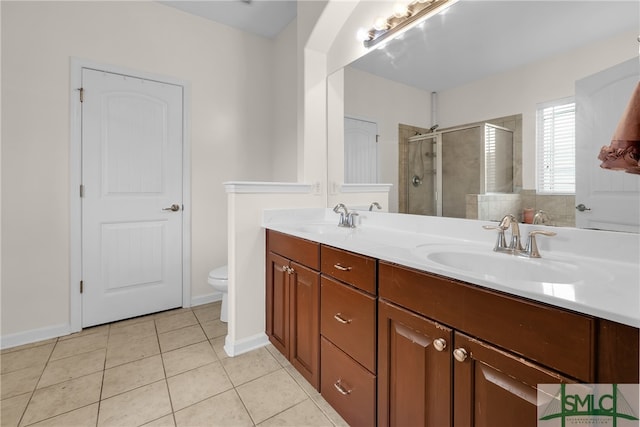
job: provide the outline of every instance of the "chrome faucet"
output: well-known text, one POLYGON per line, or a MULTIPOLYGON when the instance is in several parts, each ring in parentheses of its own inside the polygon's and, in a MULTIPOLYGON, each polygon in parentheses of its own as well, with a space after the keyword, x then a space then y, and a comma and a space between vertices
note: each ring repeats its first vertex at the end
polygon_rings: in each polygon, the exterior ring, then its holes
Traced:
POLYGON ((334 213, 339 213, 340 215, 338 226, 340 227, 355 228, 357 224, 356 223, 356 217, 360 215, 354 211, 349 212, 347 208, 344 204, 340 203, 333 208, 334 213))
POLYGON ((335 212, 340 214, 338 226, 341 227, 349 227, 347 218, 349 215, 349 213, 347 208, 344 204, 340 203, 333 208, 334 213, 335 212))
POLYGON ((521 239, 519 226, 517 220, 514 215, 510 214, 506 214, 503 218, 500 223, 501 228, 506 229, 511 228, 511 240, 508 248, 514 252, 518 252, 523 250, 521 239))
POLYGON ((356 228, 357 223, 356 222, 356 217, 360 215, 354 211, 350 211, 352 212, 348 212, 346 219, 347 225, 345 225, 346 227, 355 228, 356 228))
POLYGON ((371 211, 372 211, 375 206, 378 210, 380 210, 383 208, 381 206, 377 201, 376 203, 375 201, 371 203, 368 210, 371 211))
POLYGON ((518 223, 515 217, 511 214, 508 214, 503 217, 498 226, 493 226, 487 225, 482 227, 489 230, 498 230, 498 238, 495 246, 493 250, 497 252, 515 253, 523 251, 521 243, 520 231, 518 223), (511 237, 510 242, 508 246, 504 232, 510 228, 511 230, 511 237))
POLYGON ((533 224, 540 224, 544 225, 545 224, 549 221, 549 217, 547 213, 546 212, 542 210, 538 210, 534 216, 533 219, 533 224))
POLYGON ((533 230, 528 233, 528 240, 525 248, 522 247, 521 241, 520 230, 517 221, 513 215, 508 214, 503 217, 498 226, 486 225, 482 227, 489 230, 498 230, 498 238, 495 246, 493 250, 497 252, 503 252, 529 258, 541 258, 537 245, 535 235, 556 236, 555 232, 540 230, 533 230), (505 231, 511 228, 511 239, 509 244, 506 244, 505 231))

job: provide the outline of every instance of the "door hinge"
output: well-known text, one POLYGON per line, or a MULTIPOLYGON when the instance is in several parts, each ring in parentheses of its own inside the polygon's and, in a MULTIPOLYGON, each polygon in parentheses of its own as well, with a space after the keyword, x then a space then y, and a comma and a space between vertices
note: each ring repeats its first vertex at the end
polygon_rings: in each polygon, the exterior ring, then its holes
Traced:
POLYGON ((78 89, 79 93, 80 102, 83 103, 84 99, 84 90, 82 87, 78 89))
POLYGON ((378 143, 379 141, 379 139, 380 135, 376 134, 375 138, 376 136, 375 142, 378 143))
POLYGON ((84 185, 81 184, 80 186, 79 193, 81 198, 85 197, 84 196, 85 191, 84 190, 84 185))
POLYGON ((83 291, 83 282, 81 279, 80 284, 80 292, 82 295, 83 291))

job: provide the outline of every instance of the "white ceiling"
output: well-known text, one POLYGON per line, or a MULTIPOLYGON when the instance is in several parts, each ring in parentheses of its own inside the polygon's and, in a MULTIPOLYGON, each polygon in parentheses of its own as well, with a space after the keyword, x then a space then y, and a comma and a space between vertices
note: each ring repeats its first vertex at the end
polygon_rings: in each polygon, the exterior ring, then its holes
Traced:
MULTIPOLYGON (((620 33, 635 30, 640 33, 640 0, 461 0, 445 12, 430 18, 424 24, 405 33, 403 37, 388 42, 383 49, 374 49, 351 65, 357 68, 428 91, 439 91, 540 60, 620 33)), ((273 38, 297 16, 296 0, 169 0, 159 2, 195 15, 265 37, 273 38)))
POLYGON ((164 4, 201 17, 264 37, 272 38, 278 35, 296 16, 297 12, 296 1, 292 0, 203 0, 197 1, 179 0, 159 1, 164 4))
POLYGON ((550 1, 494 1, 466 0, 454 4, 444 13, 428 19, 422 27, 417 27, 407 32, 402 38, 389 41, 384 48, 373 50, 352 64, 357 68, 428 91, 439 91, 511 69, 631 30, 640 31, 640 4, 637 0, 627 1, 596 1, 592 0, 550 1))

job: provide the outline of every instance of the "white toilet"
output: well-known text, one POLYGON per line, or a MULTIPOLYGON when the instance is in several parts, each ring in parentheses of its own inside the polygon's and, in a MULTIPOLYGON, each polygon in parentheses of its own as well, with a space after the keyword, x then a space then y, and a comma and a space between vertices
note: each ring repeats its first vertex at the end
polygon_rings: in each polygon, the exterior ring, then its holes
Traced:
POLYGON ((222 293, 222 298, 220 319, 223 323, 228 321, 227 303, 228 287, 228 269, 226 265, 210 271, 208 277, 208 283, 217 291, 222 293))

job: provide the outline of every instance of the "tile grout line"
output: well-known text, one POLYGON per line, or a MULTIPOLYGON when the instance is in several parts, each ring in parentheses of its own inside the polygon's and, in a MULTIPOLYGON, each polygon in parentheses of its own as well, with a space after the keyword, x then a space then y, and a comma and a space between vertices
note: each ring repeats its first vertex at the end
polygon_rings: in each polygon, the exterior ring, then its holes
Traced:
POLYGON ((47 366, 55 348, 59 340, 56 339, 49 355, 46 361, 38 379, 32 391, 28 401, 18 421, 17 426, 21 426, 21 424, 32 400, 35 393, 38 385, 47 366))
MULTIPOLYGON (((33 345, 27 348, 4 352, 3 356, 20 351, 28 351, 51 345, 51 348, 41 369, 33 388, 25 393, 20 393, 23 395, 29 394, 27 401, 17 421, 18 426, 25 422, 25 416, 33 402, 33 398, 38 390, 44 390, 80 378, 101 373, 100 386, 98 400, 76 408, 71 409, 55 415, 35 420, 36 423, 51 419, 81 409, 85 408, 97 403, 96 426, 98 425, 101 406, 103 399, 105 375, 107 368, 107 356, 109 344, 111 342, 112 324, 108 324, 105 332, 100 331, 62 340, 58 337, 49 340, 38 345, 33 345), (78 356, 93 353, 99 351, 104 351, 104 357, 101 369, 75 377, 53 383, 39 389, 38 387, 41 383, 47 368, 50 368, 52 363, 78 356), (94 338, 106 334, 106 343, 104 347, 81 351, 77 353, 71 354, 52 360, 56 350, 65 343, 80 338, 94 338)), ((171 399, 161 349, 159 355, 163 364, 163 370, 165 385, 171 399)), ((211 347, 212 345, 209 339, 206 335, 199 320, 191 308, 183 312, 192 312, 211 347)), ((155 322, 155 318, 149 319, 154 321, 154 331, 159 350, 159 336, 155 322)), ((175 417, 171 400, 171 411, 175 423, 175 417)), ((22 369, 17 369, 12 371, 6 372, 6 374, 20 371, 22 369)), ((131 363, 136 361, 131 361, 116 366, 121 366, 127 363, 131 363)), ((217 361, 220 361, 214 351, 217 361)), ((25 369, 34 369, 27 366, 25 369)), ((187 347, 187 345, 176 348, 187 347)))
MULTIPOLYGON (((263 421, 264 422, 281 414, 303 403, 305 400, 310 399, 314 407, 320 411, 327 419, 331 425, 336 425, 328 414, 322 409, 311 395, 306 389, 287 369, 288 365, 286 366, 275 356, 269 348, 265 348, 265 354, 276 361, 279 366, 279 369, 283 369, 293 381, 303 392, 306 398, 281 410, 263 421)), ((159 354, 163 368, 163 378, 149 384, 153 384, 164 380, 170 402, 172 418, 175 426, 177 424, 174 406, 169 386, 165 363, 163 356, 164 353, 160 346, 159 337, 160 333, 158 331, 156 322, 157 318, 153 318, 154 322, 154 331, 156 338, 156 342, 160 350, 159 354)), ((242 386, 278 371, 272 371, 238 385, 230 381, 231 387, 229 390, 222 391, 197 402, 191 404, 183 409, 193 406, 203 401, 233 389, 236 395, 240 400, 245 411, 251 420, 253 425, 257 425, 255 420, 249 411, 244 401, 239 395, 238 388, 242 386)), ((104 387, 107 367, 106 368, 108 346, 111 341, 111 334, 112 330, 111 325, 107 331, 107 348, 105 348, 105 357, 103 364, 101 383, 98 404, 98 409, 96 417, 96 427, 99 425, 101 405, 103 400, 104 387)), ((193 310, 194 309, 190 309, 183 312, 190 312, 195 316, 198 325, 207 338, 206 340, 213 351, 217 361, 225 374, 230 379, 228 371, 214 348, 212 340, 220 337, 209 338, 204 330, 203 323, 193 310)), ((51 358, 59 342, 60 341, 56 340, 49 355, 36 384, 36 388, 32 391, 28 402, 20 418, 19 423, 23 421, 25 415, 37 388, 47 367, 51 361, 51 358)), ((45 419, 52 418, 80 409, 93 405, 95 402, 45 419)), ((152 355, 128 362, 116 366, 121 366, 127 363, 131 363, 155 356, 156 355, 152 355)), ((169 351, 171 351, 186 347, 190 345, 201 344, 200 342, 188 344, 169 351)), ((166 414, 145 423, 153 422, 170 414, 166 414)), ((61 360, 70 357, 77 356, 74 354, 57 360, 61 360)), ((173 330, 179 330, 193 325, 188 325, 173 330)), ((98 350, 90 350, 92 351, 78 353, 77 355, 82 354, 98 350)), ((201 367, 197 367, 184 372, 192 371, 201 367)), ((146 384, 133 390, 150 385, 146 384)), ((210 322, 220 318, 212 319, 207 320, 210 322)), ((202 366, 204 366, 215 363, 211 362, 202 366)), ((110 397, 125 393, 123 392, 110 397)), ((43 421, 42 419, 35 422, 43 421)), ((96 371, 94 374, 100 371, 96 371)), ((176 375, 184 374, 182 373, 176 375)))
MULTIPOLYGON (((75 355, 64 357, 66 358, 57 359, 52 361, 51 357, 59 340, 56 340, 50 354, 37 382, 24 410, 19 420, 17 425, 21 427, 21 423, 36 391, 43 390, 70 381, 100 372, 98 371, 93 372, 77 377, 58 382, 38 389, 38 386, 46 369, 49 365, 50 362, 56 362, 71 357, 84 354, 95 351, 99 351, 100 349, 79 353, 75 355)), ((33 423, 29 424, 30 425, 57 417, 92 405, 99 402, 93 402, 83 406, 48 417, 38 420, 33 423)), ((105 349, 105 362, 106 360, 106 347, 105 349)), ((69 340, 64 340, 61 342, 65 342, 69 340)), ((104 368, 103 370, 103 379, 104 377, 104 368)))
MULTIPOLYGON (((158 344, 158 346, 160 353, 160 357, 163 369, 164 379, 165 385, 169 399, 171 411, 171 415, 173 420, 174 426, 177 426, 173 401, 168 383, 168 379, 166 371, 162 349, 160 345, 159 333, 157 328, 156 319, 154 319, 154 327, 158 344)), ((157 419, 162 418, 161 416, 157 419)))
POLYGON ((102 396, 104 388, 104 383, 106 371, 106 367, 108 351, 109 342, 111 338, 111 324, 107 329, 107 340, 105 348, 105 358, 103 364, 102 376, 100 388, 100 392, 98 398, 96 416, 95 423, 96 427, 98 427, 100 416, 100 412, 102 400, 102 396))

